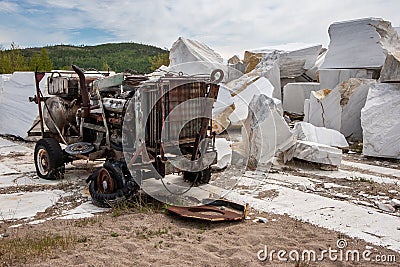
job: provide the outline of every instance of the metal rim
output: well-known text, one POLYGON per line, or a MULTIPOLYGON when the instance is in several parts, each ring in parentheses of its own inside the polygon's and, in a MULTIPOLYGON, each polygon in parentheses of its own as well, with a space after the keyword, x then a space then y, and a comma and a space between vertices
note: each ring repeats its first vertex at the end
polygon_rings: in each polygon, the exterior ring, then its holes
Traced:
POLYGON ((94 150, 94 148, 93 144, 85 142, 80 142, 72 144, 68 145, 65 149, 65 152, 72 155, 85 154, 90 152, 94 150))
POLYGON ((39 172, 43 175, 47 175, 48 174, 50 170, 50 166, 49 157, 47 150, 43 148, 41 148, 38 150, 37 157, 37 164, 39 172))
POLYGON ((110 194, 115 192, 115 187, 114 180, 110 174, 107 169, 103 168, 99 171, 97 178, 97 188, 99 193, 106 194, 110 194))

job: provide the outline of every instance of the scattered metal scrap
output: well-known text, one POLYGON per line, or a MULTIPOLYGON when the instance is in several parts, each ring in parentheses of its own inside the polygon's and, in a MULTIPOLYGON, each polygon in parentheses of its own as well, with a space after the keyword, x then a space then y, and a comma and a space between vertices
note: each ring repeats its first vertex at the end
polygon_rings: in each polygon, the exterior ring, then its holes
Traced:
POLYGON ((216 222, 223 221, 236 221, 243 220, 248 215, 249 209, 249 204, 243 205, 220 199, 211 202, 204 205, 189 207, 171 206, 166 209, 171 213, 183 217, 196 219, 205 220, 216 222))

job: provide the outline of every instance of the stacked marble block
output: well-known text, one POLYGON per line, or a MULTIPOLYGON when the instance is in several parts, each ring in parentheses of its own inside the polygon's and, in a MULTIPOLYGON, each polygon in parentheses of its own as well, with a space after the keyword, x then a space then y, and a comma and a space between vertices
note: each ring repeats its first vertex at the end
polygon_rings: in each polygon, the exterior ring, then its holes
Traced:
POLYGON ((400 114, 398 107, 400 103, 400 42, 397 32, 390 23, 381 19, 370 18, 331 24, 329 30, 331 40, 327 54, 319 72, 319 76, 322 93, 310 97, 310 116, 307 120, 312 124, 338 130, 349 140, 363 142, 363 154, 367 156, 396 158, 400 158, 400 122, 398 118, 400 114), (324 110, 316 114, 311 109, 315 106, 324 110), (319 99, 311 103, 315 98, 319 99))

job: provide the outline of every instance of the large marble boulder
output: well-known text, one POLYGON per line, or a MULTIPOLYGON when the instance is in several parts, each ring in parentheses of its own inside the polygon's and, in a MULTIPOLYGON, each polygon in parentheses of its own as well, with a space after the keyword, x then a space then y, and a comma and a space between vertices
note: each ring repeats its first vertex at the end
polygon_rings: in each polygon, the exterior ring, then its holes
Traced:
POLYGON ((296 140, 285 121, 281 115, 275 102, 272 98, 262 94, 260 95, 255 95, 252 99, 249 106, 249 115, 245 122, 244 126, 242 130, 244 151, 249 155, 249 160, 256 162, 258 164, 265 164, 271 161, 277 151, 285 151, 294 145, 296 140))
POLYGON ((308 161, 327 165, 340 166, 341 161, 342 157, 342 152, 340 149, 329 146, 322 144, 308 141, 298 140, 295 145, 293 153, 293 157, 304 160, 308 161))
POLYGON ((265 95, 273 99, 276 104, 281 115, 283 113, 281 101, 279 99, 273 98, 274 88, 267 78, 257 76, 249 77, 246 75, 237 80, 231 82, 225 85, 221 85, 217 99, 213 109, 213 119, 216 123, 213 123, 213 130, 220 133, 230 125, 234 127, 237 126, 241 127, 248 116, 249 112, 249 106, 250 102, 255 95, 265 95))
POLYGON ((400 83, 400 52, 392 54, 389 54, 387 57, 381 71, 380 78, 379 77, 380 82, 393 82, 400 83))
POLYGON ((222 132, 229 126, 230 122, 228 119, 229 116, 233 111, 235 107, 234 106, 233 98, 229 89, 221 83, 219 90, 216 101, 213 106, 212 113, 213 124, 212 125, 212 130, 218 134, 222 132))
POLYGON ((228 70, 227 74, 226 81, 227 82, 234 80, 240 77, 244 74, 245 70, 245 66, 244 64, 237 55, 236 55, 228 59, 228 70))
POLYGON ((340 131, 348 140, 355 141, 362 141, 361 114, 361 110, 364 106, 366 101, 369 88, 371 84, 377 81, 370 79, 363 79, 351 78, 337 86, 341 96, 340 104, 342 109, 341 118, 341 124, 340 131))
POLYGON ((361 112, 361 124, 363 131, 363 154, 367 156, 395 158, 400 159, 400 92, 400 84, 378 83, 371 83, 365 105, 361 112))
POLYGON ((341 96, 339 90, 336 88, 332 90, 327 89, 316 91, 311 92, 310 98, 308 103, 307 112, 307 118, 305 115, 304 120, 314 125, 314 126, 323 127, 340 131, 341 123, 341 109, 340 102, 341 96))
POLYGON ((332 89, 341 83, 346 81, 351 78, 357 78, 370 79, 375 78, 375 70, 359 69, 320 69, 319 72, 320 89, 332 89))
MULTIPOLYGON (((0 134, 10 134, 24 138, 27 137, 27 132, 31 127, 38 114, 38 108, 36 104, 28 101, 28 97, 36 95, 35 77, 33 72, 15 72, 11 75, 4 75, 0 97, 0 134)), ((40 81, 39 87, 43 90, 43 94, 47 96, 47 87, 46 89, 47 76, 40 81)))
POLYGON ((255 75, 267 78, 273 86, 274 90, 272 96, 272 97, 282 100, 281 81, 279 62, 278 60, 280 55, 276 52, 271 52, 273 53, 263 55, 262 59, 255 68, 255 69, 246 75, 255 76, 255 75))
POLYGON ((386 59, 387 54, 392 53, 399 50, 400 45, 397 31, 392 27, 390 22, 377 18, 365 18, 361 19, 341 22, 336 22, 330 25, 329 29, 330 41, 327 54, 321 68, 324 69, 381 69, 386 59))
POLYGON ((246 73, 252 71, 264 58, 268 58, 270 54, 278 54, 278 60, 281 78, 296 77, 301 75, 314 66, 318 56, 322 48, 322 45, 314 45, 303 48, 289 51, 270 49, 259 49, 251 51, 245 51, 244 59, 244 63, 246 66, 246 73))
POLYGON ((216 52, 205 44, 199 41, 187 39, 180 36, 177 41, 174 42, 170 50, 169 57, 170 60, 169 71, 177 73, 181 72, 185 74, 193 75, 202 74, 211 74, 212 71, 216 69, 222 69, 225 75, 224 82, 229 76, 228 71, 228 67, 223 64, 223 58, 216 52))
POLYGON ((327 49, 326 48, 322 48, 313 67, 312 67, 308 70, 307 70, 305 74, 311 78, 312 80, 320 82, 319 81, 319 70, 320 70, 323 63, 324 62, 327 51, 327 49))
POLYGON ((320 83, 307 82, 305 83, 288 83, 283 89, 283 109, 289 113, 302 114, 304 113, 304 101, 310 98, 311 91, 318 91, 320 88, 320 83))
POLYGON ((312 142, 343 149, 348 148, 348 144, 345 138, 341 133, 337 131, 332 129, 328 129, 324 127, 317 127, 309 123, 305 122, 296 122, 293 129, 293 132, 297 139, 300 140, 312 142))
MULTIPOLYGON (((274 103, 278 106, 280 111, 282 110, 281 101, 277 99, 273 98, 274 88, 267 78, 261 77, 247 87, 242 91, 237 94, 233 97, 234 106, 234 110, 229 116, 230 123, 234 126, 242 126, 244 122, 247 118, 250 111, 249 107, 250 103, 254 96, 261 95, 265 95, 272 99, 273 99, 274 103)), ((279 113, 282 114, 282 112, 279 113)))
POLYGON ((217 164, 214 166, 218 169, 223 169, 227 167, 231 164, 232 153, 232 149, 230 145, 230 142, 228 141, 224 138, 216 138, 215 141, 215 148, 217 152, 217 164))

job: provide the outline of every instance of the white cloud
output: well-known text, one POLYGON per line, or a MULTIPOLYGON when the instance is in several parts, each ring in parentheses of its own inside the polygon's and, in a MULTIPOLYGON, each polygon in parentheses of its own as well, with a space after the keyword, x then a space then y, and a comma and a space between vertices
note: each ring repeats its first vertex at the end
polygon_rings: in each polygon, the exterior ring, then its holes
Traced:
POLYGON ((0 1, 0 13, 11 12, 16 12, 18 9, 18 4, 14 3, 15 2, 4 1, 0 1))
MULTIPOLYGON (((204 0, 196 1, 170 0, 141 1, 115 0, 101 1, 87 0, 83 1, 73 0, 68 1, 60 0, 30 1, 38 8, 49 9, 39 18, 31 18, 30 26, 19 25, 18 38, 14 41, 26 44, 37 43, 41 40, 47 40, 44 44, 65 42, 75 43, 74 36, 68 36, 68 31, 72 29, 77 30, 84 28, 96 28, 111 34, 103 37, 106 42, 131 41, 152 44, 162 47, 170 47, 179 36, 196 39, 204 42, 227 58, 234 53, 243 54, 242 50, 288 43, 320 43, 326 46, 329 41, 327 31, 330 24, 335 21, 347 20, 364 17, 381 17, 390 21, 396 26, 400 24, 400 18, 397 13, 400 7, 400 2, 396 0, 381 1, 377 0, 345 0, 341 1, 327 0, 317 2, 313 0, 293 1, 286 0, 252 1, 233 0, 221 1, 204 0), (35 23, 35 19, 44 24, 41 32, 36 30, 36 39, 30 34, 24 33, 35 23), (52 29, 47 29, 50 22, 52 29)), ((0 42, 11 39, 2 35, 0 42)), ((11 2, 0 2, 0 9, 2 4, 11 2)))

